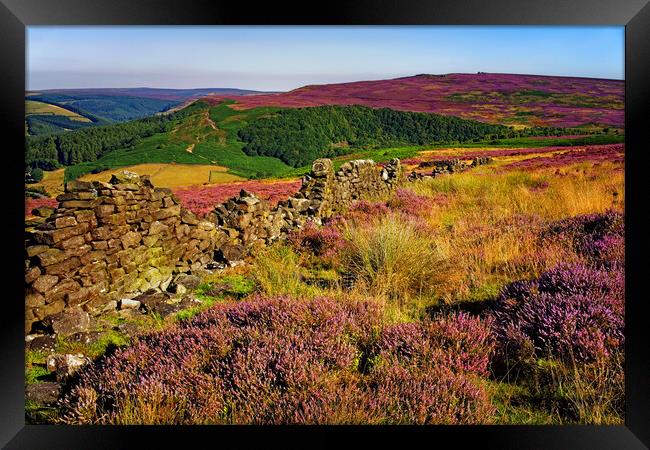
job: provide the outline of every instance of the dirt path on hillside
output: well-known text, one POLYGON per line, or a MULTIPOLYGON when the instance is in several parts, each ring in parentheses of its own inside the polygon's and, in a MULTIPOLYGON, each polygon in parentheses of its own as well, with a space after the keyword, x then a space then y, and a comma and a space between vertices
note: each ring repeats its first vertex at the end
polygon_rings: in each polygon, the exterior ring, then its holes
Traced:
POLYGON ((217 130, 216 124, 214 122, 209 116, 209 111, 206 111, 205 114, 205 118, 208 123, 211 127, 212 129, 217 130))

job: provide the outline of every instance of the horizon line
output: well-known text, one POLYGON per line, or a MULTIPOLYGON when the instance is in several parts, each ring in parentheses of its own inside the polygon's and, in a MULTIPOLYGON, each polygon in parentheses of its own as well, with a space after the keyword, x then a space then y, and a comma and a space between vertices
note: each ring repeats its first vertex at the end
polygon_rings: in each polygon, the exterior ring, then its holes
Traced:
POLYGON ((319 86, 339 84, 357 83, 368 81, 395 80, 414 77, 431 75, 435 76, 452 75, 479 75, 483 74, 490 75, 508 75, 527 76, 582 79, 610 81, 625 81, 625 78, 611 78, 565 75, 552 75, 528 73, 494 72, 489 72, 479 71, 477 72, 452 72, 436 74, 437 73, 422 73, 391 78, 366 79, 327 83, 308 84, 304 84, 292 89, 284 91, 267 91, 248 88, 228 87, 191 87, 187 88, 179 87, 158 87, 146 86, 124 87, 114 86, 72 88, 40 88, 25 89, 25 92, 36 91, 88 90, 111 89, 148 89, 171 90, 189 90, 210 89, 237 90, 264 93, 284 93, 309 86, 319 86))

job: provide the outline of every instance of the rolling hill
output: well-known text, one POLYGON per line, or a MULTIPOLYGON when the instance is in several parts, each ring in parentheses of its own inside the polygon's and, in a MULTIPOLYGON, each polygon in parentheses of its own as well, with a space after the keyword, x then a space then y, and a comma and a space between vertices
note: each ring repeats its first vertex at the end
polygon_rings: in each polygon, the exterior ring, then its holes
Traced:
POLYGON ((206 98, 214 104, 229 98, 237 101, 233 108, 241 110, 263 106, 291 108, 326 105, 361 105, 407 111, 428 112, 514 126, 609 127, 624 128, 624 81, 586 78, 527 75, 479 73, 475 74, 419 75, 395 79, 306 86, 284 93, 262 94, 235 98, 229 94, 211 95, 206 98))
POLYGON ((256 91, 224 88, 177 89, 138 88, 99 88, 97 89, 68 89, 35 91, 26 93, 27 102, 52 105, 51 111, 45 113, 29 112, 26 120, 28 134, 33 135, 49 134, 91 126, 139 119, 189 104, 192 100, 207 95, 227 95, 235 97, 243 95, 260 94, 256 91), (86 117, 86 121, 65 117, 71 115, 86 117))

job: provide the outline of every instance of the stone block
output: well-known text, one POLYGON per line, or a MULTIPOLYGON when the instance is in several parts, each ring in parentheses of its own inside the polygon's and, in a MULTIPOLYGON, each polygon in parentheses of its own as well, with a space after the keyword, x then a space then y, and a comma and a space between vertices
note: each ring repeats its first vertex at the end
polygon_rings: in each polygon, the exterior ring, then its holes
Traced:
POLYGON ((43 321, 46 326, 51 327, 55 334, 62 336, 68 336, 78 332, 86 331, 89 329, 91 322, 90 316, 84 311, 79 308, 72 308, 50 316, 43 321))
POLYGON ((61 202, 60 206, 63 208, 76 209, 91 209, 98 205, 100 201, 99 199, 93 199, 89 200, 70 200, 61 202))
POLYGON ((59 279, 58 276, 45 274, 40 276, 33 282, 32 287, 34 289, 38 292, 43 293, 47 292, 51 288, 58 283, 59 279))
POLYGON ((25 271, 25 284, 29 284, 33 282, 41 275, 41 271, 39 267, 34 266, 29 268, 25 271))
POLYGON ((106 258, 106 252, 103 250, 93 250, 81 256, 80 260, 83 265, 86 266, 94 262, 101 261, 106 258))
POLYGON ((61 262, 68 258, 62 250, 53 248, 50 248, 44 252, 37 254, 36 258, 40 266, 45 267, 49 265, 61 262))
POLYGON ((77 306, 82 304, 89 298, 90 294, 90 290, 88 286, 84 286, 77 290, 78 291, 71 292, 67 294, 67 306, 72 307, 77 306))
POLYGON ((94 188, 90 190, 86 191, 71 192, 62 194, 56 197, 57 201, 61 202, 65 201, 74 200, 89 200, 93 199, 97 197, 97 192, 94 188))
POLYGON ((141 177, 137 173, 129 171, 123 170, 112 175, 112 176, 109 182, 111 185, 126 184, 141 184, 141 177))
POLYGON ((124 269, 122 268, 117 268, 109 270, 109 274, 112 282, 114 282, 124 277, 126 273, 124 269))
POLYGON ((144 236, 143 239, 143 243, 148 247, 150 247, 154 245, 158 242, 159 238, 160 235, 155 235, 151 236, 144 236))
POLYGON ((38 255, 46 251, 50 248, 48 245, 31 245, 33 246, 28 246, 26 249, 27 254, 30 258, 38 255))
POLYGON ((59 243, 58 246, 59 247, 63 249, 77 248, 85 244, 85 237, 80 235, 77 235, 64 240, 59 243))
POLYGON ((126 216, 125 212, 120 212, 101 217, 98 218, 98 223, 101 225, 126 225, 126 216))
POLYGON ((122 244, 120 239, 114 238, 108 240, 108 247, 111 248, 122 248, 122 244))
POLYGON ((54 264, 46 266, 45 270, 46 274, 57 275, 68 275, 73 273, 73 271, 81 265, 80 259, 77 257, 73 257, 64 261, 54 264))
POLYGON ((57 299, 61 297, 61 294, 67 294, 79 290, 81 286, 77 282, 72 279, 62 279, 55 285, 49 289, 44 294, 46 303, 50 303, 51 299, 57 299))
POLYGON ((102 226, 97 228, 96 228, 91 231, 91 234, 94 240, 100 241, 104 241, 110 238, 111 236, 111 229, 107 226, 102 226))
POLYGON ((138 246, 140 244, 141 238, 140 234, 134 231, 129 231, 122 236, 121 239, 122 244, 125 249, 138 246))
POLYGON ((124 191, 137 191, 141 188, 136 184, 130 183, 121 183, 119 184, 115 184, 114 187, 119 190, 124 191))
POLYGON ((154 212, 153 215, 156 220, 161 220, 169 217, 176 216, 180 215, 180 207, 179 205, 175 205, 167 208, 161 209, 157 211, 154 212))
POLYGON ((126 205, 126 200, 123 196, 119 196, 117 197, 107 197, 103 199, 103 203, 107 205, 121 206, 126 205))
POLYGON ((38 319, 42 319, 46 317, 60 312, 65 309, 65 301, 62 299, 52 303, 33 309, 34 314, 38 319))
POLYGON ((107 241, 103 240, 98 240, 100 241, 93 241, 91 244, 93 250, 105 250, 108 248, 108 244, 107 241))
POLYGON ((114 213, 115 209, 115 206, 110 204, 101 204, 97 206, 96 206, 94 210, 96 216, 100 218, 102 218, 110 215, 114 213))
POLYGON ((87 244, 85 244, 77 247, 73 247, 65 250, 65 254, 70 257, 75 256, 81 257, 82 256, 86 254, 92 250, 91 246, 87 244))
POLYGON ((73 180, 65 183, 65 192, 70 192, 89 191, 93 190, 95 186, 94 186, 92 182, 89 182, 77 180, 73 180))
POLYGON ((58 228, 63 228, 77 225, 77 221, 75 217, 73 216, 62 216, 64 217, 59 217, 55 219, 55 227, 58 228))
POLYGON ((199 223, 199 219, 192 213, 191 212, 186 210, 182 210, 181 215, 181 219, 182 223, 188 224, 191 225, 195 225, 199 223))
POLYGON ((166 225, 165 225, 158 221, 153 221, 155 222, 152 222, 148 230, 148 235, 150 236, 168 232, 170 228, 166 225))
POLYGON ((45 299, 43 295, 36 293, 30 293, 32 294, 27 294, 25 297, 25 303, 26 307, 31 308, 41 307, 45 305, 45 299))

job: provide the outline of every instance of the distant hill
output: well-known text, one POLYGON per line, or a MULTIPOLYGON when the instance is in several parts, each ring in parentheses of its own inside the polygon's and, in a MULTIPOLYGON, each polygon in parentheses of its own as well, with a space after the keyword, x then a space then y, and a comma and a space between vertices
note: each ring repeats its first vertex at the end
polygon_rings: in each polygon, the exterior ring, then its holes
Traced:
POLYGON ((137 88, 92 88, 70 89, 51 89, 47 90, 33 91, 26 95, 51 94, 59 94, 71 96, 124 96, 148 98, 162 100, 183 101, 189 98, 197 98, 203 96, 212 94, 217 95, 232 95, 237 96, 246 95, 271 93, 261 91, 230 88, 206 88, 176 89, 156 88, 141 87, 137 88))
POLYGON ((603 79, 529 75, 479 73, 475 74, 419 75, 395 79, 306 86, 284 93, 265 94, 236 97, 226 94, 211 95, 206 98, 215 104, 226 98, 232 98, 237 102, 232 108, 245 109, 263 106, 272 106, 290 108, 326 105, 363 105, 372 107, 450 115, 492 123, 519 126, 588 127, 624 127, 624 81, 603 79))
POLYGON ((41 135, 97 125, 103 125, 114 122, 122 122, 146 117, 168 110, 197 98, 207 95, 226 95, 235 97, 244 95, 259 94, 259 91, 223 88, 179 89, 133 88, 100 88, 98 89, 59 89, 27 92, 26 97, 27 101, 45 103, 58 107, 59 111, 66 110, 74 115, 87 118, 89 120, 71 120, 68 113, 57 114, 55 108, 44 114, 30 114, 26 121, 28 135, 41 135))

